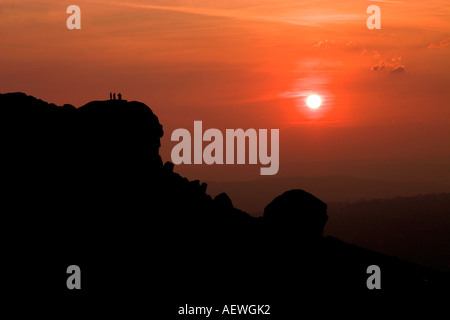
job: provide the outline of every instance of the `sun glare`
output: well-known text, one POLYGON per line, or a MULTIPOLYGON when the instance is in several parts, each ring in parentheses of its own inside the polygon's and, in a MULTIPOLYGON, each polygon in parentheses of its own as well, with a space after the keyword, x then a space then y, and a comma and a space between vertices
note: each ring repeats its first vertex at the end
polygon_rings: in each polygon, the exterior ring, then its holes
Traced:
POLYGON ((312 109, 316 109, 319 108, 322 102, 320 96, 314 94, 314 95, 309 95, 306 101, 308 107, 312 109))

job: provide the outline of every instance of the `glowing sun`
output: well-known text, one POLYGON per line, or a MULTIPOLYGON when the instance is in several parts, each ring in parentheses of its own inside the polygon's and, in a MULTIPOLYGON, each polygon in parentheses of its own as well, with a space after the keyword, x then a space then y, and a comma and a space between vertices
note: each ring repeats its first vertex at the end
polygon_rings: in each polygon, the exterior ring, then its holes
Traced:
POLYGON ((308 107, 312 109, 316 109, 320 107, 322 102, 322 100, 320 97, 320 96, 313 94, 315 95, 312 95, 308 96, 306 102, 308 107))

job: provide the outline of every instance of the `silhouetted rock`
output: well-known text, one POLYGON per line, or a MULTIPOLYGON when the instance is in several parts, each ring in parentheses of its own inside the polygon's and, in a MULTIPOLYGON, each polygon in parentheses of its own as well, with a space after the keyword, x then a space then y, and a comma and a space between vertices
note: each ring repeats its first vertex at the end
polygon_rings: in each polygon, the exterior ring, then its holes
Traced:
POLYGON ((269 204, 264 208, 264 218, 266 222, 271 228, 275 228, 283 230, 288 233, 292 233, 302 238, 317 238, 322 236, 325 225, 328 218, 327 213, 327 205, 316 197, 302 190, 295 189, 288 191, 277 197, 269 204))
POLYGON ((173 172, 174 168, 174 164, 168 161, 164 164, 164 168, 169 172, 173 172))
POLYGON ((239 301, 247 304, 250 297, 263 303, 280 304, 276 312, 297 310, 298 300, 305 304, 316 301, 326 305, 340 297, 377 294, 368 291, 365 284, 367 266, 373 264, 382 265, 385 293, 439 292, 449 284, 448 276, 349 245, 333 238, 321 238, 327 218, 326 204, 303 190, 290 190, 275 199, 266 207, 263 218, 254 218, 234 207, 230 198, 224 192, 213 199, 206 192, 207 185, 197 180, 191 181, 175 172, 170 161, 163 165, 159 152, 163 128, 150 108, 143 103, 121 100, 93 101, 77 109, 69 105, 59 107, 20 93, 0 94, 2 165, 2 221, 7 239, 3 257, 8 270, 4 273, 12 283, 11 291, 24 295, 35 293, 35 301, 50 301, 57 306, 67 305, 86 311, 88 300, 111 306, 124 306, 125 310, 148 310, 148 304, 152 303, 152 313, 158 308, 167 314, 173 314, 173 307, 193 301, 221 304, 239 301), (79 293, 65 289, 67 266, 78 264, 83 272, 83 288, 79 293), (316 243, 309 252, 303 248, 311 240, 316 243), (324 292, 333 297, 325 301, 324 292), (278 238, 290 241, 273 242, 278 238), (77 296, 77 306, 71 304, 77 296), (29 280, 30 271, 35 278, 29 280))
POLYGON ((217 205, 229 210, 233 209, 233 205, 231 200, 227 194, 225 193, 221 193, 214 198, 214 200, 217 204, 217 205))

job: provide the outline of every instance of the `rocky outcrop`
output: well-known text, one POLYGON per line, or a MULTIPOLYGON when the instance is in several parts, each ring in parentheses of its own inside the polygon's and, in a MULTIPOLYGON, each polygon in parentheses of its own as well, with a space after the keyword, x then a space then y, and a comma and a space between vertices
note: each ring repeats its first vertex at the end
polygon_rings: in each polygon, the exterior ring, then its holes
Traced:
POLYGON ((157 296, 163 301, 173 301, 177 304, 214 297, 217 303, 225 303, 230 296, 237 300, 251 298, 282 302, 285 308, 296 306, 285 301, 298 301, 298 294, 310 295, 313 302, 317 288, 323 300, 323 292, 368 292, 365 283, 367 265, 381 264, 387 271, 384 286, 388 292, 426 287, 428 292, 445 286, 448 279, 441 275, 348 245, 335 239, 321 237, 327 219, 326 204, 303 190, 291 190, 274 199, 266 208, 263 217, 255 218, 234 207, 230 198, 224 193, 212 199, 205 184, 182 177, 169 161, 164 165, 158 153, 163 130, 155 114, 144 103, 121 101, 95 101, 78 108, 69 105, 57 106, 20 93, 0 95, 2 151, 2 222, 7 240, 4 254, 10 266, 8 276, 14 280, 14 288, 22 293, 40 289, 39 296, 51 302, 74 298, 64 290, 66 267, 75 263, 88 275, 83 293, 93 301, 109 301, 119 297, 121 305, 147 297, 146 304, 157 296), (22 275, 30 273, 29 267, 37 274, 32 283, 22 275))

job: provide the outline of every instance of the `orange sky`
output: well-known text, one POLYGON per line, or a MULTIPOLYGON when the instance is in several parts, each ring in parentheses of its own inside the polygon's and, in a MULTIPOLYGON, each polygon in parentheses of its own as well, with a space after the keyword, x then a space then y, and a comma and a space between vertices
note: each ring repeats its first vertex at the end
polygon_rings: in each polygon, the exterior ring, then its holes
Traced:
MULTIPOLYGON (((171 132, 180 127, 192 130, 193 120, 202 120, 205 127, 224 128, 280 128, 280 175, 305 175, 322 173, 310 171, 311 165, 302 167, 303 163, 369 160, 408 159, 430 165, 440 162, 450 163, 450 0, 416 1, 382 1, 352 0, 348 1, 258 0, 55 1, 45 0, 1 1, 0 5, 0 93, 20 91, 57 104, 69 103, 80 106, 91 100, 108 99, 110 91, 122 92, 125 99, 142 101, 151 107, 158 116, 165 129, 162 153, 165 160, 170 160, 171 132), (70 32, 66 27, 66 8, 72 4, 80 5, 82 12, 82 30, 70 32), (371 3, 381 6, 382 30, 368 30, 366 26, 366 9, 371 3), (318 111, 306 108, 304 100, 312 92, 322 96, 324 103, 318 111)), ((205 166, 180 167, 179 171, 203 179, 256 179, 259 175, 259 165, 243 173, 235 165, 225 168, 209 168, 205 166)), ((322 174, 352 172, 344 165, 322 174)), ((391 169, 385 176, 396 175, 391 169)))

